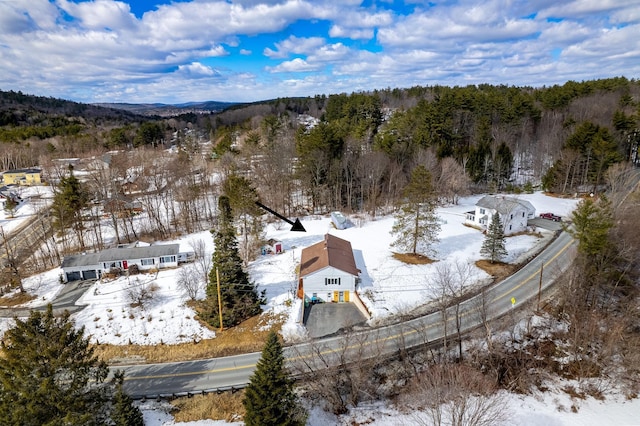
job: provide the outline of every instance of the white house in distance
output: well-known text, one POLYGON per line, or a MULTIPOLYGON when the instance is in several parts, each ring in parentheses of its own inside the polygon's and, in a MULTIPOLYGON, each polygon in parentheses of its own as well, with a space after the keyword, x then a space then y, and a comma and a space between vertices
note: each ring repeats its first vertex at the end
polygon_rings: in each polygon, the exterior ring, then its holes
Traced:
POLYGON ((356 286, 360 271, 356 266, 350 242, 326 233, 324 240, 302 250, 299 277, 298 296, 316 302, 354 302, 357 297, 356 286))
POLYGON ((100 278, 103 273, 108 271, 112 268, 118 268, 123 271, 136 264, 140 271, 177 267, 179 258, 179 244, 168 244, 166 245, 155 245, 136 247, 122 247, 107 249, 97 253, 93 253, 65 256, 62 263, 63 279, 66 282, 78 280, 100 278))
POLYGON ((513 197, 498 195, 488 195, 483 197, 476 203, 475 210, 466 213, 466 218, 465 223, 471 226, 484 230, 488 229, 494 214, 498 213, 502 222, 505 236, 527 230, 527 220, 535 218, 535 209, 530 202, 513 197))

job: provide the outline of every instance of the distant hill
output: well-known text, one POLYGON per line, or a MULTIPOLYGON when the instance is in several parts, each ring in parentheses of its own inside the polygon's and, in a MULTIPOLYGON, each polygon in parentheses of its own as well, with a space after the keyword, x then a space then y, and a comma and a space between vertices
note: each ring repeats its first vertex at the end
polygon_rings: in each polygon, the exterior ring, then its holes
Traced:
POLYGON ((98 103, 93 105, 110 108, 128 111, 137 114, 149 116, 156 116, 165 117, 176 116, 187 113, 207 114, 220 112, 232 106, 238 105, 238 103, 211 101, 203 102, 191 102, 173 105, 160 103, 146 104, 116 103, 98 103))
POLYGON ((75 102, 62 99, 25 94, 19 91, 0 91, 0 126, 7 125, 17 126, 41 121, 47 116, 62 116, 68 118, 81 118, 91 121, 97 120, 103 121, 124 122, 139 121, 142 117, 132 111, 75 102))

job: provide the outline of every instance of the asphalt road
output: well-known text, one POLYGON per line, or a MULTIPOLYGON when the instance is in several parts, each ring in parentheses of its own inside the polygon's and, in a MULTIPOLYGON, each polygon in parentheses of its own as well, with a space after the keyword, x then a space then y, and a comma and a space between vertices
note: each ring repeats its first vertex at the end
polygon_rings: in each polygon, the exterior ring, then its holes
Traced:
MULTIPOLYGON (((288 366, 295 370, 301 364, 316 364, 319 369, 325 362, 330 365, 346 355, 365 357, 390 356, 401 349, 414 347, 441 340, 446 333, 452 337, 455 333, 455 305, 447 310, 446 316, 439 312, 398 324, 342 336, 331 337, 284 348, 288 366)), ((125 390, 134 398, 191 394, 244 387, 248 382, 261 353, 250 353, 237 356, 187 362, 140 365, 117 367, 125 372, 125 390)), ((571 263, 575 257, 577 243, 564 231, 539 255, 512 276, 492 286, 482 293, 461 303, 458 308, 462 332, 472 330, 483 324, 483 319, 494 319, 505 315, 529 301, 536 300, 540 291, 544 292, 571 263)))
POLYGON ((32 215, 31 220, 24 220, 21 225, 10 233, 6 232, 4 236, 0 239, 0 266, 4 265, 8 262, 10 257, 14 260, 18 259, 22 262, 29 258, 44 239, 51 231, 51 224, 46 210, 42 210, 40 213, 32 215))

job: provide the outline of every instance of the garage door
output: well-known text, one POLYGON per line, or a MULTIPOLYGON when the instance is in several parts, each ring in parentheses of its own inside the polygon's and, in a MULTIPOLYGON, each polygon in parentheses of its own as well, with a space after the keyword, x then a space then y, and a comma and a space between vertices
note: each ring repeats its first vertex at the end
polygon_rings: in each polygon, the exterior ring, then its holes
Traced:
POLYGON ((83 276, 85 280, 91 279, 95 279, 97 278, 97 274, 96 270, 86 270, 88 271, 83 271, 83 276))
POLYGON ((67 281, 72 281, 81 280, 82 278, 81 274, 79 271, 75 271, 73 272, 68 272, 66 273, 67 281))

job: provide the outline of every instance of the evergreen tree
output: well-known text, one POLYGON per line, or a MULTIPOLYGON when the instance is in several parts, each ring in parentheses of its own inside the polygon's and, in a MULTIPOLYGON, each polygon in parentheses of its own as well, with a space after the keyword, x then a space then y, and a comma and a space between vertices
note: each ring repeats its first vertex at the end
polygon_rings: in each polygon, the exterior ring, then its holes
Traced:
POLYGON ((4 209, 7 214, 9 217, 13 217, 15 213, 15 211, 19 204, 18 201, 13 198, 14 197, 8 196, 5 202, 4 209))
POLYGON ((284 359, 282 347, 276 333, 272 331, 268 336, 261 357, 246 389, 243 404, 245 408, 245 414, 244 421, 246 426, 283 426, 304 425, 306 420, 306 414, 298 402, 293 389, 293 380, 288 377, 284 365, 284 359))
POLYGON ((403 191, 404 203, 395 217, 395 222, 392 228, 391 232, 395 239, 392 245, 405 252, 416 254, 420 251, 427 253, 432 252, 431 245, 439 241, 438 234, 441 228, 435 211, 436 203, 436 195, 432 183, 431 173, 423 166, 419 165, 412 172, 410 181, 403 191))
POLYGON ((72 229, 77 234, 81 247, 84 247, 82 212, 87 206, 89 201, 89 194, 82 184, 73 173, 73 166, 69 165, 69 176, 62 177, 54 192, 54 194, 51 211, 54 218, 53 227, 63 235, 68 229, 72 229))
POLYGON ((263 227, 260 218, 264 212, 255 204, 258 199, 258 195, 256 190, 248 179, 242 176, 232 174, 223 182, 223 193, 228 197, 231 208, 236 220, 240 222, 242 238, 242 256, 246 264, 251 258, 251 253, 257 253, 263 227))
POLYGON ((602 195, 599 199, 587 198, 581 201, 571 215, 573 226, 566 230, 579 241, 578 249, 581 253, 591 258, 606 253, 610 245, 609 232, 614 224, 610 201, 602 195))
POLYGON ((123 384, 124 376, 121 372, 117 372, 115 377, 116 387, 116 391, 113 400, 113 411, 111 418, 115 426, 144 426, 143 416, 139 408, 134 405, 132 399, 123 391, 123 384))
POLYGON ((496 261, 500 261, 503 257, 507 255, 507 251, 505 247, 505 239, 502 222, 498 213, 492 214, 492 219, 485 236, 485 239, 482 245, 480 254, 488 258, 493 263, 496 261))
POLYGON ((108 425, 109 391, 103 382, 108 374, 108 366, 95 356, 88 339, 84 338, 84 328, 76 331, 67 311, 60 317, 54 317, 51 304, 45 312, 33 311, 27 320, 15 319, 15 327, 6 332, 2 343, 3 353, 0 359, 0 425, 38 426, 43 425, 108 425))
POLYGON ((260 306, 264 298, 259 294, 255 285, 250 282, 248 275, 243 269, 237 246, 236 231, 233 221, 233 216, 228 197, 222 195, 219 199, 218 214, 218 223, 217 230, 213 231, 215 247, 212 260, 213 266, 210 273, 207 289, 207 300, 208 308, 205 316, 210 324, 215 327, 228 327, 237 325, 242 321, 261 312, 260 306), (219 320, 219 308, 217 282, 219 274, 222 308, 222 326, 219 320))

